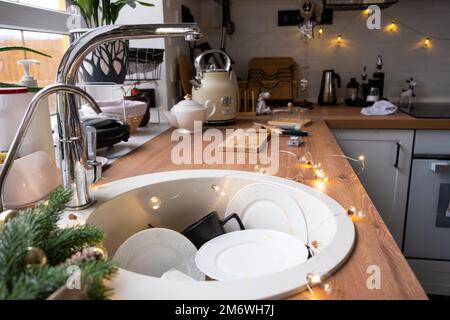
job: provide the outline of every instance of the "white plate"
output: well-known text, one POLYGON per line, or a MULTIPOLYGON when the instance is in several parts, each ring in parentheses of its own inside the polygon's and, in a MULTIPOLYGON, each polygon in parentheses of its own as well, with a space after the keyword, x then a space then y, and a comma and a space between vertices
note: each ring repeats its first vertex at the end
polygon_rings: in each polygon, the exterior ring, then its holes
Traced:
POLYGON ((161 229, 155 228, 142 231, 132 236, 120 246, 115 255, 114 258, 120 268, 140 274, 156 277, 160 277, 168 271, 175 269, 183 273, 196 280, 201 281, 205 280, 205 277, 196 266, 195 262, 195 258, 197 251, 196 247, 185 237, 179 233, 168 229, 161 229))
POLYGON ((306 244, 308 241, 308 233, 307 226, 302 209, 292 197, 286 193, 286 191, 274 185, 266 183, 256 183, 239 190, 230 202, 226 210, 225 217, 234 213, 238 214, 247 229, 264 229, 284 232, 299 238, 306 244))
POLYGON ((174 269, 172 269, 163 274, 161 278, 166 280, 170 280, 189 281, 195 281, 195 280, 182 272, 178 270, 174 269))
POLYGON ((196 263, 199 269, 211 278, 221 281, 251 278, 270 274, 280 272, 303 263, 308 259, 308 250, 301 240, 288 234, 281 232, 269 230, 245 230, 226 234, 216 238, 205 244, 198 252, 196 256, 196 263))

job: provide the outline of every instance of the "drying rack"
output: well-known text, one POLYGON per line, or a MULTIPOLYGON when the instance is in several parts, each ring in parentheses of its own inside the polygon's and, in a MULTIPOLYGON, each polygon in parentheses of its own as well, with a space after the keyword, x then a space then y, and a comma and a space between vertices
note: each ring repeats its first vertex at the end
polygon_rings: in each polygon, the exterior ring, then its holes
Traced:
MULTIPOLYGON (((126 81, 122 84, 110 83, 106 82, 92 83, 85 83, 83 82, 77 83, 77 86, 81 88, 85 91, 92 95, 94 99, 103 100, 110 100, 123 99, 123 116, 124 120, 128 119, 125 106, 125 98, 131 91, 134 88, 139 84, 143 83, 144 81, 126 81), (95 89, 103 89, 102 92, 100 93, 95 89), (104 89, 108 89, 111 91, 107 92, 104 89), (121 92, 118 95, 117 92, 121 92)), ((161 117, 160 110, 155 106, 158 115, 158 119, 157 123, 161 123, 161 117)), ((154 82, 154 88, 158 88, 158 80, 147 80, 146 82, 154 82)))

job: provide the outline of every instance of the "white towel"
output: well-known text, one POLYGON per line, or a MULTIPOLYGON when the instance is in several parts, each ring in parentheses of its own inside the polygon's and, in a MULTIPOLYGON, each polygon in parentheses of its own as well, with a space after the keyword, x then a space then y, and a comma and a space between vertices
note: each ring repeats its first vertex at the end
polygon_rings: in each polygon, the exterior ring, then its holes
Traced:
POLYGON ((368 116, 385 115, 389 115, 397 113, 398 107, 394 105, 390 102, 385 100, 381 100, 376 102, 373 106, 361 109, 361 113, 364 115, 368 116))

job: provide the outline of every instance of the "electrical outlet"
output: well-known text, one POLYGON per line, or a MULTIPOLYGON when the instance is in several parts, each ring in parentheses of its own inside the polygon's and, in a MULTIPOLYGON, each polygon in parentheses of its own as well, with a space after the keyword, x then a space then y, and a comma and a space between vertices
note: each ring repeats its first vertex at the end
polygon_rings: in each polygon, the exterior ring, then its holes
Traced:
POLYGON ((294 26, 298 25, 304 21, 301 17, 300 15, 300 11, 298 10, 284 10, 278 12, 278 26, 294 26))

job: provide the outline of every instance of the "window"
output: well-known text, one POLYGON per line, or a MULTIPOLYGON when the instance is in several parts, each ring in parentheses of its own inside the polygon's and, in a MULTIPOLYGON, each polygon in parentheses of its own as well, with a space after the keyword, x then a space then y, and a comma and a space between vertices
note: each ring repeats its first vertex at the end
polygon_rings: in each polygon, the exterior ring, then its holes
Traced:
POLYGON ((64 0, 44 0, 46 1, 38 0, 15 0, 17 1, 11 0, 7 0, 13 2, 17 2, 31 5, 48 9, 50 9, 62 11, 66 11, 66 1, 64 0))
POLYGON ((42 64, 30 67, 30 72, 38 82, 38 85, 42 87, 54 83, 58 67, 62 57, 69 45, 67 22, 69 15, 65 12, 66 8, 66 4, 65 0, 7 0, 0 0, 0 46, 25 46, 49 54, 53 58, 48 58, 31 53, 19 51, 0 53, 0 82, 11 83, 17 83, 22 78, 23 72, 21 67, 17 64, 17 60, 24 59, 34 59, 40 61, 42 64))

